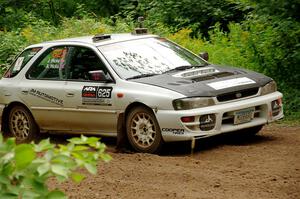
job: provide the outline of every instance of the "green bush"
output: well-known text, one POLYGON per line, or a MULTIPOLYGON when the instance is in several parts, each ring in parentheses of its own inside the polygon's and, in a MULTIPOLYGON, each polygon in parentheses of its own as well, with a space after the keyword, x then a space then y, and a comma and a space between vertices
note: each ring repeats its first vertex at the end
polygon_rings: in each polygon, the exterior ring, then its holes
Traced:
POLYGON ((258 67, 257 63, 249 59, 251 53, 246 49, 248 42, 249 36, 249 32, 243 30, 241 24, 229 24, 230 33, 223 32, 218 24, 209 32, 210 40, 202 39, 202 36, 194 37, 192 38, 190 35, 192 31, 191 29, 183 29, 176 33, 169 36, 170 39, 184 46, 190 50, 197 54, 201 52, 205 51, 209 53, 210 61, 215 64, 228 65, 246 68, 253 70, 258 67))
MULTIPOLYGON (((275 79, 278 84, 279 90, 284 93, 285 111, 286 115, 292 118, 300 114, 300 98, 294 96, 299 96, 300 90, 299 86, 300 70, 298 66, 300 62, 300 47, 299 43, 300 33, 300 23, 292 19, 284 20, 274 17, 259 17, 254 14, 242 23, 229 23, 228 27, 228 31, 223 31, 220 24, 215 24, 208 32, 208 37, 203 37, 200 33, 196 34, 192 29, 184 28, 175 33, 171 34, 173 29, 155 20, 148 20, 152 18, 149 16, 145 24, 150 30, 153 33, 165 36, 198 54, 199 52, 206 51, 209 53, 211 62, 216 64, 236 66, 245 68, 263 73, 275 79)), ((30 20, 24 28, 9 32, 0 32, 0 59, 1 73, 6 69, 13 58, 23 47, 36 43, 49 40, 88 35, 93 35, 98 33, 131 32, 137 23, 130 16, 124 19, 116 17, 96 19, 83 15, 81 19, 75 18, 62 18, 60 26, 55 26, 46 21, 38 19, 29 14, 30 20)))
POLYGON ((99 159, 107 163, 111 158, 108 154, 105 153, 105 145, 99 142, 99 138, 82 136, 79 138, 76 137, 68 140, 70 142, 66 145, 59 145, 57 147, 49 142, 49 139, 41 141, 39 144, 22 144, 16 145, 14 138, 10 138, 5 141, 3 139, 2 134, 0 134, 0 198, 13 199, 55 199, 66 198, 64 193, 57 189, 53 190, 49 190, 47 186, 47 179, 54 177, 61 182, 70 178, 77 183, 83 180, 85 176, 75 170, 79 168, 85 168, 90 174, 96 174, 97 170, 97 163, 99 159))
POLYGON ((11 32, 0 31, 0 74, 2 74, 10 64, 13 60, 16 55, 21 52, 23 48, 29 45, 46 41, 66 38, 71 37, 75 37, 82 36, 99 34, 103 33, 122 32, 128 32, 133 31, 134 23, 124 22, 123 20, 119 19, 113 22, 112 20, 104 18, 97 20, 98 19, 84 17, 83 19, 70 18, 66 18, 62 19, 61 24, 58 26, 51 25, 49 22, 41 20, 31 16, 31 20, 26 27, 15 31, 9 31, 11 32))
POLYGON ((19 33, 15 32, 5 32, 5 33, 0 31, 0 74, 1 74, 6 70, 9 64, 10 63, 11 63, 16 55, 25 47, 27 43, 25 38, 21 36, 20 35, 19 33))
POLYGON ((230 22, 239 22, 243 20, 245 15, 250 11, 250 7, 243 4, 238 1, 225 0, 209 0, 211 1, 203 0, 180 0, 182 1, 174 0, 166 0, 162 1, 158 0, 121 0, 119 16, 125 17, 130 16, 135 19, 139 16, 145 16, 147 20, 158 24, 161 23, 169 27, 176 32, 183 28, 188 28, 193 30, 192 34, 196 35, 199 31, 206 37, 210 27, 214 26, 218 22, 222 28, 227 29, 227 25, 230 22))

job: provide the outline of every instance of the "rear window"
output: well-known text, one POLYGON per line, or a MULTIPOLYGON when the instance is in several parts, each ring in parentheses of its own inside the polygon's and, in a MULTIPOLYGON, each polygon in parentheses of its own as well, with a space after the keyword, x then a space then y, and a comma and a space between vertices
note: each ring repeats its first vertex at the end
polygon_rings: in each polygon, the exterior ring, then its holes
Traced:
POLYGON ((17 75, 22 69, 31 59, 33 57, 43 48, 39 47, 37 48, 32 48, 24 50, 16 59, 11 66, 6 72, 4 75, 5 78, 11 78, 17 75))

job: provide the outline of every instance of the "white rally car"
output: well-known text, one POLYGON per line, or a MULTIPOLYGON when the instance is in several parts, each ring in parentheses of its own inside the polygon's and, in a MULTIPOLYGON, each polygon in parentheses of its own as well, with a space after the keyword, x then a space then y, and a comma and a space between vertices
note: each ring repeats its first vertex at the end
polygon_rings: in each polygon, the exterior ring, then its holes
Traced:
POLYGON ((283 117, 282 102, 282 94, 277 91, 276 84, 272 79, 261 74, 238 68, 224 67, 210 64, 202 58, 166 39, 154 35, 140 34, 113 34, 111 35, 100 35, 52 41, 29 46, 19 55, 0 81, 0 112, 2 132, 7 135, 15 136, 18 141, 31 141, 39 132, 60 133, 82 133, 117 136, 117 132, 125 135, 134 149, 141 152, 153 153, 158 151, 164 142, 193 140, 222 133, 246 129, 253 134, 257 133, 263 125, 283 117))

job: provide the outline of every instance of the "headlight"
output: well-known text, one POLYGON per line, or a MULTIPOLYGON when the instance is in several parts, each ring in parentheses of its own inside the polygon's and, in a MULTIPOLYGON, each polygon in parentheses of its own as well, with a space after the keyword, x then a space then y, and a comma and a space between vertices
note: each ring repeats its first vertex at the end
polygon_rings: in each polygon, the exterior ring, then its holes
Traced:
POLYGON ((213 99, 212 98, 204 97, 197 97, 193 98, 189 98, 177 99, 173 101, 173 106, 175 110, 186 110, 191 109, 204 107, 213 105, 215 104, 213 99))
POLYGON ((277 86, 275 81, 273 81, 269 82, 269 83, 262 87, 261 91, 261 95, 264 95, 277 91, 277 86))

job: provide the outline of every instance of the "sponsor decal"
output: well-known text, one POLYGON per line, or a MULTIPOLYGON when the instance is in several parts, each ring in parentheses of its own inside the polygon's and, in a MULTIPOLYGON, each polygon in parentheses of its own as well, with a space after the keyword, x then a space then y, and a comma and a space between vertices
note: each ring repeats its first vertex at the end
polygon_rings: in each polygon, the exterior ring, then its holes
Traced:
POLYGON ((112 87, 108 87, 92 86, 84 86, 82 90, 82 104, 89 105, 102 105, 111 106, 111 99, 112 87))
POLYGON ((47 68, 52 69, 59 69, 60 59, 52 58, 54 59, 50 59, 47 64, 47 68))
POLYGON ((24 57, 19 57, 16 61, 16 62, 13 69, 15 70, 13 71, 19 71, 21 69, 24 59, 24 57))
POLYGON ((222 89, 234 87, 244 85, 252 84, 257 83, 251 79, 246 77, 241 77, 243 78, 238 78, 232 79, 221 81, 210 83, 207 84, 207 85, 216 90, 220 90, 222 89))
POLYGON ((216 116, 213 114, 207 114, 209 115, 204 115, 200 116, 199 120, 200 124, 199 126, 200 130, 205 131, 212 130, 215 126, 216 116))
POLYGON ((176 135, 183 135, 184 133, 184 129, 180 129, 168 128, 162 128, 162 131, 166 132, 170 132, 176 135))
POLYGON ((52 58, 58 59, 62 58, 65 54, 66 49, 64 48, 60 48, 53 50, 51 54, 52 56, 52 58))
POLYGON ((68 51, 68 49, 66 48, 58 48, 60 49, 56 49, 51 52, 51 60, 50 58, 47 64, 47 68, 55 69, 64 68, 65 62, 65 58, 68 51))
POLYGON ((97 92, 97 86, 84 86, 82 90, 82 97, 87 98, 96 98, 97 92))
POLYGON ((51 103, 56 104, 62 106, 63 106, 63 100, 57 98, 41 91, 35 89, 31 89, 29 92, 29 94, 37 97, 47 101, 51 103))

